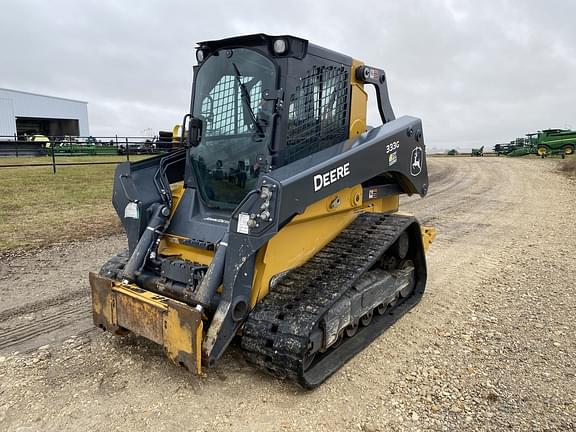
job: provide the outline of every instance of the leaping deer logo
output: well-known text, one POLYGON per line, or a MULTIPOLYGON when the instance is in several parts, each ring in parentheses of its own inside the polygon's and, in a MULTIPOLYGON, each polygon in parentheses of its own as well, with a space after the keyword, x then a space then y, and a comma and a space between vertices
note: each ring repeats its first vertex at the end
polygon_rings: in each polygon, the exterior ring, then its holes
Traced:
POLYGON ((422 147, 417 147, 412 151, 411 162, 411 166, 410 171, 412 176, 416 176, 419 175, 422 169, 422 162, 423 152, 422 147))
POLYGON ((414 153, 414 159, 412 164, 412 168, 414 169, 418 168, 417 169, 421 170, 421 161, 419 158, 419 157, 418 153, 414 153))

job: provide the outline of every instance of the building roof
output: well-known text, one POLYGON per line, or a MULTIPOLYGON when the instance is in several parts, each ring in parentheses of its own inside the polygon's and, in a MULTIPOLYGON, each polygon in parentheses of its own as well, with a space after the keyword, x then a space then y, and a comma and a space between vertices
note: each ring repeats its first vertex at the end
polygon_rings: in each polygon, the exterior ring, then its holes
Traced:
POLYGON ((61 100, 79 103, 88 104, 88 102, 86 101, 79 100, 67 98, 52 96, 29 92, 18 90, 9 89, 0 87, 0 91, 4 91, 16 93, 29 95, 42 97, 46 97, 48 98, 61 100))

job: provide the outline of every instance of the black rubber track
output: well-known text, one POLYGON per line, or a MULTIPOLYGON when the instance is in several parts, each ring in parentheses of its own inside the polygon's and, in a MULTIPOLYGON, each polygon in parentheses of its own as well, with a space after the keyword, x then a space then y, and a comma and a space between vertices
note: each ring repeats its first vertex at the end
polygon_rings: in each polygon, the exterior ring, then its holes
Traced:
MULTIPOLYGON (((247 360, 277 377, 286 378, 305 388, 314 388, 323 382, 356 354, 366 347, 386 329, 419 302, 425 288, 425 277, 416 276, 416 286, 412 294, 382 316, 376 316, 368 327, 361 327, 356 335, 346 339, 336 348, 329 349, 314 361, 306 371, 303 365, 312 332, 318 327, 322 317, 354 284, 361 275, 370 269, 395 241, 401 233, 417 222, 412 216, 374 214, 368 213, 359 216, 342 233, 302 266, 289 272, 252 311, 245 324, 241 345, 247 360)), ((421 242, 414 243, 421 248, 421 242)))

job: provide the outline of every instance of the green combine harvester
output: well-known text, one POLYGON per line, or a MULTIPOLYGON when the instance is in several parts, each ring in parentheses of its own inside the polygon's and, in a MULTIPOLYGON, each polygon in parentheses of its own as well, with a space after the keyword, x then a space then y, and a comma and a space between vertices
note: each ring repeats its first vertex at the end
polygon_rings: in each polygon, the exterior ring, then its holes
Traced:
POLYGON ((536 148, 537 154, 543 158, 550 155, 560 154, 563 159, 567 155, 574 154, 576 147, 576 131, 565 129, 545 129, 547 130, 538 131, 537 133, 527 134, 528 138, 536 148))

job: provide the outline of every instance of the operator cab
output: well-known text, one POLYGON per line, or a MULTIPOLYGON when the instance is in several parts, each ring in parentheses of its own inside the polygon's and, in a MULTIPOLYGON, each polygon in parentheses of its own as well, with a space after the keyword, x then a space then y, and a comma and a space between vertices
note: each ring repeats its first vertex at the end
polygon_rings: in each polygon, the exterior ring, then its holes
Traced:
POLYGON ((217 41, 200 43, 197 52, 198 65, 194 67, 194 83, 191 114, 202 123, 201 138, 197 146, 190 149, 187 161, 193 168, 187 171, 186 185, 199 191, 202 204, 210 208, 232 211, 256 185, 261 174, 348 139, 351 58, 313 45, 304 40, 288 36, 275 37, 259 34, 217 41))

